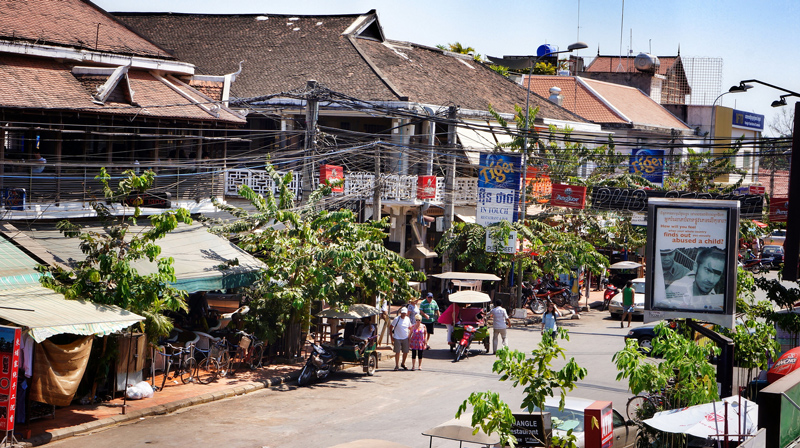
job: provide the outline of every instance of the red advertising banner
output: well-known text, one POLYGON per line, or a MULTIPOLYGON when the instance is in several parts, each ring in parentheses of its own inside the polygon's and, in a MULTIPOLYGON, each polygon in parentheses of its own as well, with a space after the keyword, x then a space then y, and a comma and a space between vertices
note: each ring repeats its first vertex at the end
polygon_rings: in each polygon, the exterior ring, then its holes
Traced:
MULTIPOLYGON (((344 179, 343 168, 344 167, 332 165, 320 165, 320 184, 326 184, 333 183, 344 179)), ((344 184, 332 187, 333 192, 344 192, 344 184)))
POLYGON ((612 402, 608 401, 596 401, 584 410, 584 426, 585 448, 611 448, 613 445, 613 415, 612 402))
POLYGON ((21 331, 16 327, 0 326, 0 431, 11 431, 14 427, 16 404, 17 382, 18 377, 21 331))
POLYGON ((554 206, 558 206, 582 209, 585 208, 586 192, 586 187, 582 186, 575 186, 560 184, 553 184, 550 203, 554 206))
POLYGON ((530 200, 539 203, 547 203, 552 191, 552 183, 545 168, 535 167, 528 167, 526 177, 526 184, 528 188, 528 196, 530 200))
POLYGON ((769 214, 769 218, 768 216, 770 222, 787 222, 788 211, 789 203, 789 197, 774 197, 770 199, 769 214))
POLYGON ((748 189, 748 193, 752 195, 758 195, 765 194, 765 186, 751 185, 748 189))
POLYGON ((436 176, 430 175, 432 176, 418 176, 417 189, 417 199, 430 199, 435 198, 436 194, 437 185, 437 181, 436 176))

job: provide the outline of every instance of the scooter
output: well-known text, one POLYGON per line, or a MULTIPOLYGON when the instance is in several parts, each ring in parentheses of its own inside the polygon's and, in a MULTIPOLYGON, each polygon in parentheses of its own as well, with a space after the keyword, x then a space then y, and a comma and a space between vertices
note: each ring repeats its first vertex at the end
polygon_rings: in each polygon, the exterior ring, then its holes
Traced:
POLYGON ((603 303, 601 311, 607 310, 612 299, 619 291, 619 288, 615 287, 614 285, 609 283, 606 287, 603 298, 603 303))
POLYGON ((328 350, 324 346, 317 344, 311 344, 312 348, 312 352, 309 357, 305 365, 301 371, 297 380, 298 386, 304 386, 309 384, 312 380, 325 378, 336 369, 336 365, 334 361, 336 358, 336 354, 328 350))
POLYGON ((472 341, 473 341, 478 328, 471 325, 465 325, 464 328, 464 332, 462 337, 459 341, 455 351, 455 357, 453 362, 457 362, 465 356, 466 356, 467 352, 472 341))

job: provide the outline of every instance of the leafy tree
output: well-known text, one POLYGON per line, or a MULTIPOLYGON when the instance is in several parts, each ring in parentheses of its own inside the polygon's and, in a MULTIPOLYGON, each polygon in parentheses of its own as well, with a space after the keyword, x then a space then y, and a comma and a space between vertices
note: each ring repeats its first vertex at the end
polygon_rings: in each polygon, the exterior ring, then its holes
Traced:
POLYGON ((495 65, 496 64, 493 64, 489 65, 489 68, 493 70, 499 74, 507 78, 508 78, 509 74, 509 68, 505 66, 495 65))
MULTIPOLYGON (((577 382, 586 376, 588 370, 579 366, 574 358, 570 358, 560 370, 554 370, 551 365, 557 358, 566 359, 565 350, 556 343, 558 338, 569 340, 567 329, 559 328, 557 337, 544 335, 538 345, 528 357, 522 352, 505 347, 497 351, 497 359, 493 365, 493 372, 500 375, 500 381, 512 381, 513 387, 524 386, 521 409, 529 413, 543 412, 546 397, 554 397, 557 390, 560 395, 559 408, 563 410, 567 393, 577 387, 577 382)), ((498 394, 491 391, 485 392, 474 392, 460 405, 456 414, 457 419, 471 406, 473 410, 471 423, 476 434, 480 429, 488 434, 498 433, 501 440, 501 445, 514 447, 517 441, 511 430, 515 420, 509 406, 499 398, 498 394)), ((575 446, 575 438, 569 430, 566 440, 558 439, 554 440, 554 446, 575 446)))
POLYGON ((437 48, 455 53, 463 54, 467 54, 474 53, 475 49, 472 47, 467 46, 463 46, 459 41, 454 43, 449 43, 446 45, 442 45, 440 44, 436 46, 437 48))
POLYGON ((742 145, 741 138, 735 144, 719 153, 713 153, 706 151, 697 151, 691 148, 687 148, 688 154, 673 161, 670 175, 664 181, 664 189, 697 192, 728 193, 741 186, 746 171, 735 167, 735 159, 742 145), (724 185, 717 182, 717 178, 731 174, 738 175, 739 179, 732 183, 724 185))
POLYGON ((277 198, 257 194, 245 185, 240 188, 239 194, 250 201, 256 211, 250 212, 232 206, 217 204, 219 208, 233 213, 238 219, 232 223, 216 225, 212 230, 236 242, 241 248, 257 257, 266 265, 263 278, 249 294, 251 310, 245 318, 260 336, 274 342, 291 323, 300 323, 306 330, 310 322, 312 303, 323 300, 333 307, 346 307, 354 303, 373 302, 377 294, 386 294, 390 298, 405 300, 417 294, 407 283, 411 280, 425 280, 424 274, 415 271, 410 261, 387 249, 382 244, 386 234, 387 220, 358 223, 355 215, 349 209, 331 212, 315 207, 321 197, 330 193, 330 186, 322 186, 312 193, 306 208, 298 210, 294 207, 293 194, 288 186, 291 181, 291 173, 282 176, 267 164, 266 170, 273 180, 279 193, 277 198))
POLYGON ((794 108, 785 107, 781 109, 779 113, 775 115, 772 121, 770 122, 769 127, 775 134, 781 137, 793 137, 794 115, 794 108))
MULTIPOLYGON (((182 223, 191 224, 192 220, 188 211, 184 209, 171 210, 149 218, 149 225, 133 234, 130 226, 136 226, 140 211, 141 199, 137 199, 132 217, 115 217, 104 203, 95 200, 90 203, 103 225, 104 232, 85 231, 78 225, 65 221, 58 222, 57 227, 66 237, 81 239, 80 247, 86 258, 76 264, 74 270, 68 271, 58 267, 41 266, 40 270, 53 275, 41 277, 42 284, 62 294, 69 299, 84 298, 99 304, 115 305, 145 317, 140 329, 152 340, 171 331, 173 322, 162 313, 185 309, 185 291, 178 290, 169 284, 176 281, 172 257, 162 257, 157 241, 182 223), (157 272, 146 275, 139 274, 132 264, 139 260, 146 260, 157 265, 157 272)), ((119 201, 135 193, 143 193, 153 185, 155 174, 149 170, 140 176, 131 170, 125 171, 117 189, 112 189, 108 183, 110 177, 104 168, 97 177, 102 182, 105 198, 111 202, 119 201)))
POLYGON ((532 68, 532 74, 545 75, 556 75, 556 67, 552 64, 545 62, 537 62, 532 68))
MULTIPOLYGON (((800 302, 800 287, 788 287, 784 285, 779 281, 775 279, 769 279, 762 277, 755 277, 755 283, 758 288, 766 292, 768 300, 778 307, 777 311, 771 306, 761 311, 760 316, 766 319, 766 321, 786 331, 796 335, 800 334, 800 314, 786 311, 791 310, 800 302)), ((800 286, 800 282, 796 283, 800 286)))

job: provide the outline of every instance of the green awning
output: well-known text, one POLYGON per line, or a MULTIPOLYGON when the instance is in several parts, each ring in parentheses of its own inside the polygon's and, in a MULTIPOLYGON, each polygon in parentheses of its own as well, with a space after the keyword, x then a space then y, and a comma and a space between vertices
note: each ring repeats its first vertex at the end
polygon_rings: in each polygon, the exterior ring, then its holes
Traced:
POLYGON ((33 270, 38 263, 5 238, 0 237, 0 318, 19 326, 29 328, 31 337, 37 342, 41 342, 51 336, 63 333, 83 335, 104 335, 124 329, 145 318, 114 306, 96 304, 81 300, 66 300, 63 295, 42 286, 38 283, 41 274, 33 270))
MULTIPOLYGON (((161 256, 174 258, 174 268, 177 281, 173 284, 176 288, 189 292, 222 290, 251 285, 257 278, 264 264, 236 246, 226 239, 208 232, 208 228, 200 224, 180 226, 155 243, 161 247, 161 256), (227 266, 234 260, 238 261, 235 266, 227 266)), ((80 240, 76 238, 66 238, 52 225, 43 224, 32 226, 24 231, 29 238, 40 245, 58 261, 69 266, 73 266, 85 257, 80 248, 80 240)), ((140 260, 131 265, 142 275, 156 272, 157 265, 146 260, 140 260)), ((85 226, 83 230, 89 230, 99 233, 105 232, 101 226, 85 226)), ((144 227, 131 227, 128 234, 135 234, 144 230, 144 227)))

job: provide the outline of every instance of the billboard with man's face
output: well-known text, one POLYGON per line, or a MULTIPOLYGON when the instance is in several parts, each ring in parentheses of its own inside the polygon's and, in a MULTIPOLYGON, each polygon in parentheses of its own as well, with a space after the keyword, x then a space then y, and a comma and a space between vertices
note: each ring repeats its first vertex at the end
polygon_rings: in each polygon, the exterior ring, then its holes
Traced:
POLYGON ((694 318, 732 327, 736 293, 736 261, 738 242, 739 203, 735 201, 715 201, 668 199, 651 199, 648 208, 648 229, 647 266, 652 268, 647 271, 645 310, 645 322, 669 318, 694 318))

